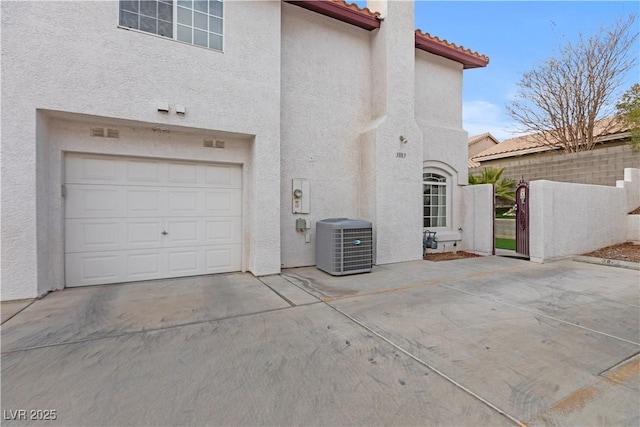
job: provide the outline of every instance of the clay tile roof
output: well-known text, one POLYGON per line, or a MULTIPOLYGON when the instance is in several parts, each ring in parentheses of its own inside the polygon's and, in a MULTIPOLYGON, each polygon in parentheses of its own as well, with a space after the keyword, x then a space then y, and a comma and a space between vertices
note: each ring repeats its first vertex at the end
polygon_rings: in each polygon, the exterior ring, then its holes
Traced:
MULTIPOLYGON (((472 160, 482 160, 488 157, 496 158, 511 157, 523 154, 525 151, 530 152, 547 151, 555 148, 545 144, 535 139, 534 134, 517 137, 511 138, 493 146, 486 150, 474 156, 472 160)), ((608 136, 625 133, 629 127, 622 124, 613 117, 609 117, 600 120, 595 124, 594 132, 599 140, 608 140, 608 136)))
POLYGON ((468 162, 468 167, 469 169, 479 167, 481 166, 481 164, 473 161, 474 160, 469 159, 468 162))
MULTIPOLYGON (((288 3, 325 15, 370 31, 380 27, 380 23, 383 19, 379 12, 374 12, 367 8, 361 8, 356 4, 347 2, 343 0, 284 0, 288 3)), ((486 56, 433 36, 418 29, 415 33, 415 47, 422 50, 453 60, 462 64, 465 69, 471 68, 486 67, 490 59, 486 56)))
POLYGON ((336 4, 337 6, 346 8, 361 14, 365 14, 373 18, 380 19, 380 13, 372 11, 367 7, 361 8, 357 4, 353 3, 349 3, 343 0, 328 0, 332 3, 336 4))
POLYGON ((465 68, 475 68, 488 66, 489 61, 489 57, 478 53, 457 45, 446 40, 442 40, 435 36, 432 36, 428 33, 423 33, 419 28, 415 32, 416 47, 422 50, 462 63, 465 68))
POLYGON ((301 7, 333 18, 370 31, 380 27, 380 22, 382 19, 379 12, 374 12, 367 8, 360 8, 358 5, 341 0, 309 0, 303 1, 285 0, 287 2, 301 7))

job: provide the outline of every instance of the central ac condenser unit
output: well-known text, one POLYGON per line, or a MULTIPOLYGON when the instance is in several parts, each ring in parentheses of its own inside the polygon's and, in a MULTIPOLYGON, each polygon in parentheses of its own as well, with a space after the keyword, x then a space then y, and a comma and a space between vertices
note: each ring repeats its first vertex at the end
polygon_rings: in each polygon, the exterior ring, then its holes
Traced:
POLYGON ((316 264, 317 268, 332 275, 344 275, 368 272, 372 270, 373 253, 372 222, 343 218, 331 218, 317 221, 316 226, 316 264))

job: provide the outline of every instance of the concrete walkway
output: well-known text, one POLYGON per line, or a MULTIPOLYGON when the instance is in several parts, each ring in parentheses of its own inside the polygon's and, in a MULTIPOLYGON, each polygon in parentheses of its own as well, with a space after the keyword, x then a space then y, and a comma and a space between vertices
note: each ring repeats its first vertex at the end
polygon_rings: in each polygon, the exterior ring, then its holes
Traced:
MULTIPOLYGON (((459 425, 640 425, 640 274, 636 271, 568 261, 540 265, 510 258, 486 257, 436 263, 420 261, 375 267, 373 273, 335 278, 312 267, 285 270, 282 275, 257 278, 245 273, 63 290, 27 305, 2 325, 2 397, 3 425, 459 425), (52 417, 51 412, 19 412, 32 409, 56 412, 54 421, 34 420, 31 415, 52 417)), ((3 302, 3 314, 14 306, 3 302)))

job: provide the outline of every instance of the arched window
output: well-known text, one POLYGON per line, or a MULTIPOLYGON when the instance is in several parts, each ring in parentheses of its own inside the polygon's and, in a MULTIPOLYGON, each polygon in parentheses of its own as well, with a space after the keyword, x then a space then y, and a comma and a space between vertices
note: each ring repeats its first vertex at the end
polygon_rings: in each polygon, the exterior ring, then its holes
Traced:
POLYGON ((424 208, 423 223, 423 227, 427 228, 440 227, 447 227, 447 178, 445 176, 431 172, 425 172, 423 175, 423 204, 424 208))

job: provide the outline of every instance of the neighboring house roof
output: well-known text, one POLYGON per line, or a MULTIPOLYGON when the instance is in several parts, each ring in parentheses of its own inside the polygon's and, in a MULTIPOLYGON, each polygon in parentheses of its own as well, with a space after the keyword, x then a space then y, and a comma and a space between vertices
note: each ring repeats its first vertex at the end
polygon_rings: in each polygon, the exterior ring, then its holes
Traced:
MULTIPOLYGON (((541 142, 535 138, 535 134, 532 134, 508 139, 474 156, 472 160, 475 162, 479 162, 508 157, 512 157, 546 151, 556 150, 563 147, 555 147, 541 142)), ((597 135, 596 142, 604 142, 621 139, 628 137, 628 128, 622 124, 613 117, 608 117, 598 121, 593 131, 597 135)))
POLYGON ((493 141, 496 145, 497 144, 501 142, 494 137, 488 132, 482 134, 470 137, 469 136, 468 145, 470 146, 482 141, 489 139, 493 141))
MULTIPOLYGON (((287 2, 370 31, 379 28, 383 19, 379 12, 374 12, 367 8, 361 8, 355 4, 340 0, 306 0, 302 1, 286 0, 287 2)), ((465 69, 483 67, 487 66, 490 59, 486 56, 457 45, 422 32, 419 28, 415 33, 415 48, 461 63, 465 69)))
POLYGON ((506 140, 474 156, 472 160, 477 161, 487 160, 497 158, 514 156, 534 152, 550 150, 554 148, 541 143, 533 139, 532 135, 526 135, 521 137, 511 138, 506 140))
MULTIPOLYGON (((470 137, 468 140, 468 158, 471 159, 480 153, 495 145, 501 142, 487 132, 483 134, 470 137)), ((471 162, 468 167, 477 167, 471 164, 476 162, 471 162)))
POLYGON ((481 166, 481 164, 472 160, 473 159, 468 159, 468 167, 469 169, 479 167, 481 166))

